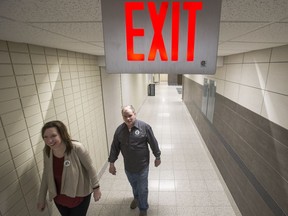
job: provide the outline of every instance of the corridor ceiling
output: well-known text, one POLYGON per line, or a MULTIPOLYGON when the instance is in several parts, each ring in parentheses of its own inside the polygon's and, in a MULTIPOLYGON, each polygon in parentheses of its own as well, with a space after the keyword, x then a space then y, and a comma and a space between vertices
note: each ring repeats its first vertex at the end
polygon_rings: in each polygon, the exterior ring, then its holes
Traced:
MULTIPOLYGON (((61 49, 102 56, 105 55, 104 51, 103 32, 101 8, 101 0, 21 0, 0 0, 0 40, 4 40, 32 44, 61 49)), ((218 56, 224 56, 256 50, 280 46, 288 44, 288 0, 222 0, 222 4, 220 30, 218 48, 218 56)))

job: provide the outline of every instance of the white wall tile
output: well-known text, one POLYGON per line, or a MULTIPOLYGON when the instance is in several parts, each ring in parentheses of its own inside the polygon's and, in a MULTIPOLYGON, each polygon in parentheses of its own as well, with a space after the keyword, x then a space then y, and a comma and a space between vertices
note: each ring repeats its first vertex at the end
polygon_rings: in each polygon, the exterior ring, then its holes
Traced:
POLYGON ((239 63, 242 64, 243 62, 243 54, 234 54, 236 55, 232 55, 224 57, 224 63, 227 64, 239 63))
POLYGON ((68 52, 65 50, 57 49, 58 56, 65 57, 69 56, 68 55, 68 52))
POLYGON ((29 134, 31 136, 35 135, 39 133, 39 130, 40 132, 43 125, 43 123, 41 122, 39 123, 38 123, 28 128, 29 134))
POLYGON ((34 76, 32 75, 27 75, 23 76, 16 76, 17 84, 19 86, 33 85, 35 83, 34 76))
POLYGON ((62 80, 63 86, 63 88, 68 88, 72 87, 71 80, 64 80, 63 82, 62 80))
POLYGON ((68 58, 66 63, 63 62, 60 66, 60 69, 61 73, 65 72, 69 73, 70 71, 70 69, 68 63, 68 58))
MULTIPOLYGON (((39 130, 39 133, 35 135, 31 136, 30 137, 30 138, 32 145, 36 147, 37 148, 40 144, 42 147, 40 148, 42 149, 44 146, 45 145, 42 146, 42 144, 44 144, 43 142, 43 140, 41 136, 41 132, 39 130)), ((39 150, 41 151, 43 150, 41 150, 39 150)), ((39 152, 38 150, 37 152, 39 152)))
POLYGON ((54 119, 55 121, 56 117, 56 114, 54 109, 48 109, 50 110, 43 111, 42 114, 44 120, 47 121, 47 119, 52 119, 50 120, 54 119))
MULTIPOLYGON (((15 182, 16 180, 17 182, 17 176, 15 171, 13 169, 10 173, 4 176, 2 176, 1 172, 0 175, 1 179, 0 177, 1 182, 0 187, 0 191, 2 191, 6 188, 11 184, 15 182)), ((2 157, 0 158, 0 162, 1 164, 2 157)), ((5 156, 4 154, 3 156, 5 156)), ((15 194, 15 191, 14 192, 15 194)))
POLYGON ((21 104, 19 99, 15 99, 13 100, 2 102, 0 102, 0 115, 6 113, 17 110, 21 109, 21 104))
POLYGON ((48 73, 48 70, 47 65, 43 65, 39 64, 40 65, 33 64, 34 75, 35 74, 44 74, 48 73))
POLYGON ((69 71, 68 73, 65 73, 61 72, 61 76, 62 80, 70 80, 71 78, 69 71))
POLYGON ((58 65, 58 60, 57 56, 46 56, 47 64, 52 65, 58 65))
POLYGON ((66 110, 65 104, 59 106, 55 106, 56 115, 57 114, 59 114, 65 112, 66 110))
POLYGON ((39 96, 40 103, 44 102, 49 101, 52 99, 52 93, 51 92, 47 92, 45 93, 40 93, 39 96))
POLYGON ((64 94, 65 96, 68 95, 72 94, 73 92, 71 87, 69 88, 64 88, 63 91, 64 89, 64 94))
POLYGON ((0 51, 0 63, 10 63, 11 61, 10 62, 10 57, 8 52, 0 51))
POLYGON ((49 81, 49 75, 47 74, 36 74, 35 76, 35 80, 37 84, 44 83, 48 83, 49 81))
POLYGON ((13 65, 15 74, 18 75, 29 75, 31 74, 32 76, 33 72, 32 67, 31 65, 27 65, 19 64, 17 65, 13 65))
POLYGON ((17 110, 15 111, 14 111, 4 114, 1 116, 2 120, 3 126, 5 126, 12 123, 17 123, 19 121, 24 119, 23 111, 21 110, 17 110))
POLYGON ((54 98, 54 101, 55 107, 62 105, 65 103, 65 99, 64 101, 63 97, 57 97, 59 98, 54 98))
MULTIPOLYGON (((33 176, 35 178, 31 178, 29 182, 23 183, 22 183, 21 179, 22 181, 23 176, 26 176, 26 172, 25 174, 21 176, 20 181, 20 185, 21 183, 23 190, 24 195, 25 193, 25 198, 27 199, 26 203, 31 213, 31 208, 36 210, 35 202, 37 202, 38 192, 35 187, 39 181, 39 179, 37 177, 36 173, 31 173, 31 170, 29 170, 29 174, 33 176), (32 197, 32 200, 27 198, 31 197, 30 196, 29 193, 33 193, 34 197, 32 197)), ((37 213, 39 213, 39 211, 37 208, 37 213)), ((32 170, 34 169, 33 167, 32 170)))
MULTIPOLYGON (((31 169, 35 166, 36 166, 33 156, 31 148, 30 150, 25 152, 25 153, 22 154, 14 159, 16 165, 17 164, 19 163, 19 166, 16 167, 16 171, 18 176, 21 177, 24 173, 25 175, 26 171, 31 169), (25 162, 20 161, 19 158, 25 154, 27 154, 27 155, 24 156, 26 156, 28 160, 25 161, 25 162), (28 153, 28 152, 29 152, 29 156, 28 153)), ((22 158, 23 160, 24 161, 24 157, 22 158)))
POLYGON ((31 60, 33 65, 38 64, 46 64, 46 60, 45 55, 35 54, 31 54, 31 60))
POLYGON ((214 76, 212 77, 216 77, 214 78, 225 80, 227 67, 225 64, 223 67, 218 67, 214 76))
MULTIPOLYGON (((11 65, 9 64, 0 64, 0 77, 4 76, 8 76, 13 75, 13 70, 11 65)), ((1 60, 1 55, 0 58, 1 60)))
POLYGON ((49 65, 48 64, 48 69, 49 73, 59 73, 60 71, 59 65, 53 64, 49 65))
POLYGON ((71 95, 66 95, 65 97, 65 101, 68 102, 74 101, 74 97, 71 93, 71 95))
POLYGON ((77 63, 76 62, 76 58, 70 57, 69 56, 69 52, 68 54, 68 60, 69 64, 74 65, 72 64, 76 65, 77 63))
POLYGON ((22 216, 28 216, 29 214, 28 210, 26 206, 26 204, 23 198, 17 197, 19 195, 14 195, 18 198, 16 199, 12 198, 12 202, 8 201, 8 202, 13 204, 13 208, 11 208, 6 212, 4 216, 9 215, 22 216), (20 215, 19 214, 20 212, 20 215))
POLYGON ((244 56, 244 63, 266 63, 270 61, 270 58, 272 49, 266 49, 262 50, 259 50, 251 52, 245 53, 244 56))
POLYGON ((6 41, 0 40, 0 50, 3 50, 7 51, 8 50, 7 43, 6 41))
POLYGON ((78 77, 79 79, 79 74, 76 70, 76 72, 70 72, 71 76, 71 79, 75 79, 76 81, 76 78, 79 82, 78 77))
POLYGON ((37 88, 39 95, 40 93, 51 92, 51 87, 49 82, 47 83, 43 83, 37 84, 37 88))
POLYGON ((0 138, 0 153, 4 152, 4 151, 8 150, 9 146, 8 148, 8 144, 6 139, 2 139, 2 141, 0 138))
POLYGON ((29 49, 30 53, 37 54, 44 54, 44 48, 40 46, 34 45, 29 44, 29 49))
POLYGON ((45 47, 45 54, 48 55, 57 56, 57 50, 54 48, 45 47))
POLYGON ((57 73, 50 73, 49 76, 51 82, 54 82, 62 80, 61 79, 61 75, 63 74, 57 73))
MULTIPOLYGON (((72 65, 74 64, 69 64, 69 68, 70 72, 74 72, 78 72, 77 65, 76 64, 72 65)), ((78 74, 79 73, 77 73, 77 74, 78 74)))
POLYGON ((10 124, 4 127, 6 135, 9 136, 10 136, 17 133, 22 131, 26 129, 26 123, 24 119, 23 119, 21 120, 20 120, 15 123, 10 124))
POLYGON ((254 112, 258 114, 261 114, 262 104, 263 106, 264 94, 264 90, 262 90, 255 88, 244 86, 240 86, 239 97, 239 101, 238 99, 239 104, 254 112))
POLYGON ((41 108, 42 111, 46 111, 50 109, 54 108, 54 103, 51 99, 51 101, 47 101, 43 102, 40 104, 41 108))
POLYGON ((271 63, 270 66, 270 68, 268 76, 267 85, 266 89, 269 91, 275 92, 277 93, 284 94, 288 95, 288 84, 287 86, 288 80, 288 72, 287 74, 288 63, 271 63))
POLYGON ((271 63, 272 62, 285 62, 283 61, 287 62, 288 60, 288 46, 286 45, 287 46, 276 47, 272 49, 271 63))
MULTIPOLYGON (((8 148, 6 151, 0 152, 0 166, 1 166, 8 162, 12 160, 11 156, 10 151, 8 148)), ((1 172, 0 175, 0 179, 4 177, 4 176, 1 172)), ((1 188, 1 183, 0 186, 1 188)))
POLYGON ((229 82, 225 82, 224 95, 224 96, 233 101, 237 103, 238 102, 239 90, 240 87, 239 84, 237 84, 229 82))
POLYGON ((221 80, 215 79, 216 83, 216 92, 219 94, 224 95, 225 85, 225 81, 221 80))
POLYGON ((257 63, 253 64, 243 64, 241 80, 241 84, 262 89, 265 89, 268 73, 268 70, 269 64, 267 63, 257 63))
POLYGON ((27 44, 22 43, 8 42, 9 51, 12 52, 19 52, 28 53, 28 48, 27 44))
MULTIPOLYGON (((22 191, 15 191, 15 193, 10 197, 6 199, 4 203, 1 203, 1 212, 3 212, 3 215, 12 215, 12 214, 10 210, 13 209, 14 209, 15 204, 18 207, 17 205, 25 205, 24 202, 21 192, 22 191)), ((16 215, 15 212, 13 215, 16 215)))
POLYGON ((265 94, 264 99, 264 103, 262 109, 262 113, 261 111, 262 116, 268 119, 285 128, 288 128, 288 119, 284 117, 287 116, 288 98, 287 96, 282 95, 266 91, 265 94))
POLYGON ((7 187, 2 191, 1 190, 0 203, 3 203, 7 198, 12 196, 15 192, 16 191, 20 191, 21 189, 18 181, 16 181, 14 182, 7 187))
POLYGON ((10 56, 11 54, 11 59, 13 64, 29 64, 31 63, 29 54, 19 53, 11 53, 10 56))
MULTIPOLYGON (((15 169, 14 168, 14 165, 12 160, 9 161, 1 166, 0 167, 0 172, 2 177, 3 177, 11 172, 11 170, 15 169)), ((0 200, 2 199, 4 198, 0 198, 0 200)), ((2 193, 1 194, 2 196, 2 193)))
POLYGON ((56 98, 60 98, 61 97, 63 101, 63 98, 64 94, 63 89, 57 89, 59 90, 54 90, 52 94, 53 94, 53 98, 55 99, 56 98))
POLYGON ((43 121, 42 117, 42 113, 37 113, 37 114, 26 118, 26 122, 28 127, 30 127, 38 123, 42 123, 43 121))
POLYGON ((52 90, 62 89, 63 88, 62 85, 62 81, 57 81, 55 82, 50 82, 52 90))
POLYGON ((16 87, 16 82, 14 77, 12 76, 8 76, 10 77, 1 77, 0 82, 0 89, 10 88, 12 87, 16 87))
POLYGON ((20 98, 21 97, 25 97, 35 95, 37 93, 36 88, 36 86, 34 85, 31 85, 27 86, 19 87, 20 98))
POLYGON ((227 65, 226 76, 226 81, 235 82, 235 83, 239 83, 241 79, 242 65, 243 64, 230 64, 232 65, 227 65))
POLYGON ((27 139, 29 139, 29 135, 27 129, 26 129, 22 131, 21 131, 16 134, 12 135, 13 136, 8 137, 8 143, 10 147, 12 147, 26 140, 27 139))
POLYGON ((38 96, 37 95, 34 95, 30 96, 21 98, 22 106, 23 108, 34 105, 39 104, 38 96))
POLYGON ((29 139, 26 140, 12 147, 11 148, 11 153, 13 158, 15 158, 25 152, 30 150, 31 148, 31 144, 29 139))
POLYGON ((35 115, 41 113, 40 105, 38 104, 34 105, 31 106, 27 107, 26 106, 23 110, 24 112, 24 116, 26 117, 30 117, 35 115))

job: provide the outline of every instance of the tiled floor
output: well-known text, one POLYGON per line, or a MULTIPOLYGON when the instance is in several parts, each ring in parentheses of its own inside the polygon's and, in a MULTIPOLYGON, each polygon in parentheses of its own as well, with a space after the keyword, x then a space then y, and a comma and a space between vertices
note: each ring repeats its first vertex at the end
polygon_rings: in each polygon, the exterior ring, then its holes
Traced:
MULTIPOLYGON (((144 120, 151 125, 158 140, 162 154, 162 163, 157 169, 153 165, 154 156, 151 157, 149 180, 149 203, 150 207, 148 211, 148 216, 231 216, 240 215, 238 211, 235 213, 228 199, 221 183, 208 156, 207 152, 196 130, 192 119, 188 113, 177 90, 178 86, 169 86, 162 84, 156 84, 156 96, 149 96, 143 105, 140 111, 137 115, 138 119, 144 120)), ((123 160, 121 156, 115 163, 117 170, 117 175, 113 176, 106 170, 101 179, 102 199, 96 203, 92 200, 89 210, 89 216, 137 216, 139 213, 138 209, 132 210, 129 207, 132 197, 132 192, 123 168, 123 160)))

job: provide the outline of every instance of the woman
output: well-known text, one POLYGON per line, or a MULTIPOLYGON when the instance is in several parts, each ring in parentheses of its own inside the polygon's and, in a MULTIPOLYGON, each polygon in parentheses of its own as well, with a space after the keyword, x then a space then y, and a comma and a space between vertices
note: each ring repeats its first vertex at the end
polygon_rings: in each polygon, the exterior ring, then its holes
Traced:
POLYGON ((66 127, 61 121, 52 121, 45 124, 42 129, 42 137, 45 143, 44 151, 44 167, 38 201, 37 208, 42 212, 46 206, 46 195, 48 191, 50 201, 54 200, 57 207, 62 216, 85 216, 89 207, 91 194, 93 192, 94 201, 98 201, 101 197, 101 193, 98 179, 96 171, 92 165, 92 161, 88 152, 81 143, 71 140, 66 127))

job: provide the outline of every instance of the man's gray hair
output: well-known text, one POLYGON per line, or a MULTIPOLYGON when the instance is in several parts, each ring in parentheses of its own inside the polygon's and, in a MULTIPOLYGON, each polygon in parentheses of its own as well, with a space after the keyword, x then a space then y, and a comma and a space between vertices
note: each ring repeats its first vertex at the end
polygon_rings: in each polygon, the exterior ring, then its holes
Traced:
POLYGON ((122 106, 121 113, 123 114, 124 111, 128 109, 132 111, 134 114, 135 112, 135 107, 134 109, 133 105, 124 105, 126 106, 122 106))

